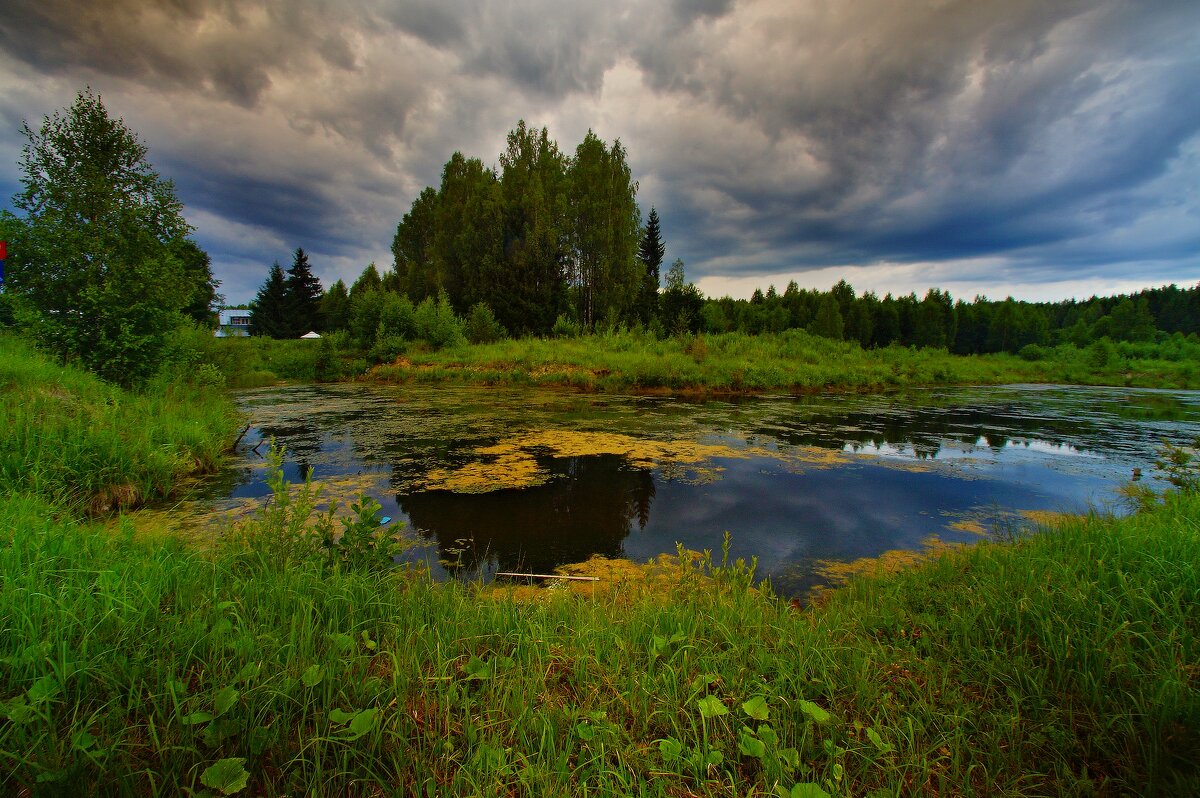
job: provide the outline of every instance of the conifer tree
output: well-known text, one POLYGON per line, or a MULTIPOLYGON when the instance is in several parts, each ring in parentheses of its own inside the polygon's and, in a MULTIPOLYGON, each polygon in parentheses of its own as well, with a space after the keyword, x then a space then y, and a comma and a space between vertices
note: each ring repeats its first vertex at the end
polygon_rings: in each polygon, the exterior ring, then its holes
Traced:
POLYGON ((564 268, 567 255, 567 231, 566 160, 545 128, 535 132, 521 119, 517 128, 509 133, 505 152, 500 157, 504 218, 504 247, 506 266, 495 286, 493 309, 499 321, 510 331, 544 333, 549 331, 564 306, 565 294, 564 268))
POLYGON ((655 316, 657 309, 661 265, 665 256, 665 245, 661 237, 660 221, 655 208, 651 207, 646 226, 639 246, 638 257, 644 268, 637 305, 637 316, 644 324, 648 324, 655 316))
POLYGON ((823 295, 815 316, 809 327, 809 332, 816 335, 837 340, 842 340, 844 332, 844 323, 837 298, 833 293, 823 295))
POLYGON ((332 284, 322 297, 320 308, 320 332, 327 332, 348 329, 350 321, 350 301, 347 289, 343 281, 339 279, 332 284))
POLYGON ((290 332, 287 303, 287 286, 284 272, 279 263, 275 262, 272 266, 267 279, 260 288, 255 299, 251 304, 250 325, 250 335, 266 336, 277 338, 288 337, 290 332))
POLYGON ((292 266, 288 270, 286 284, 287 337, 297 338, 319 326, 319 315, 322 290, 319 279, 312 274, 307 255, 301 247, 296 249, 292 266))

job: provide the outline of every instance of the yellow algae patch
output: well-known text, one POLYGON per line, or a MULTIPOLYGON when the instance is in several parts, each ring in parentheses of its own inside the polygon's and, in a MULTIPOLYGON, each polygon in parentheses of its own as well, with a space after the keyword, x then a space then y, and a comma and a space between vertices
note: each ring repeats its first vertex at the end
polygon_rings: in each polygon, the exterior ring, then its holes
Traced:
MULTIPOLYGON (((226 499, 218 501, 183 501, 169 508, 147 508, 124 514, 109 521, 110 529, 132 529, 136 538, 148 540, 172 538, 203 546, 212 544, 218 537, 251 518, 264 508, 273 496, 226 499)), ((314 505, 307 526, 315 526, 317 519, 336 502, 335 519, 352 518, 351 503, 357 501, 360 496, 375 493, 378 475, 359 474, 309 482, 314 505)), ((304 488, 303 484, 290 484, 288 497, 295 503, 304 488)))
MULTIPOLYGON (((575 430, 542 430, 517 435, 494 444, 475 448, 472 453, 480 459, 457 468, 431 470, 417 486, 428 490, 445 490, 462 493, 480 493, 512 488, 524 488, 544 484, 551 476, 537 464, 537 455, 561 458, 609 455, 623 457, 634 468, 659 468, 666 479, 704 485, 720 478, 724 468, 712 462, 718 459, 766 458, 797 468, 832 468, 848 462, 852 455, 842 450, 815 446, 790 446, 771 449, 760 446, 739 447, 688 440, 660 440, 617 433, 575 430)), ((895 467, 913 471, 929 471, 931 466, 914 462, 888 462, 895 467)))
POLYGON ((1038 510, 1018 510, 1020 515, 1030 521, 1038 525, 1048 527, 1054 527, 1059 526, 1068 521, 1078 519, 1079 515, 1070 513, 1038 510))
POLYGON ((633 466, 648 467, 670 463, 679 464, 696 464, 718 457, 735 458, 747 458, 750 453, 724 445, 706 444, 690 441, 660 441, 637 438, 617 433, 556 430, 530 433, 493 446, 477 450, 481 454, 498 454, 513 450, 543 450, 556 457, 572 457, 598 455, 616 455, 626 457, 633 466))
POLYGON ((554 580, 541 580, 533 583, 519 579, 494 582, 485 594, 492 598, 520 601, 542 601, 563 596, 568 596, 625 601, 650 595, 666 598, 675 589, 693 579, 709 579, 694 565, 703 555, 693 551, 686 551, 684 559, 672 554, 662 554, 644 563, 637 563, 631 560, 594 555, 584 562, 560 566, 554 572, 566 576, 582 576, 595 577, 598 581, 554 580))
POLYGON ((958 520, 947 524, 948 528, 980 535, 984 535, 988 532, 981 522, 975 519, 966 518, 958 520))
POLYGON ((259 499, 237 499, 222 502, 215 506, 204 502, 185 501, 167 509, 141 509, 121 515, 110 520, 106 525, 113 530, 132 530, 136 539, 148 541, 171 539, 178 540, 201 546, 211 545, 218 536, 251 515, 263 502, 259 499))
POLYGON ((842 450, 812 446, 798 446, 788 448, 785 452, 773 454, 762 452, 768 456, 781 457, 792 463, 809 466, 828 468, 846 463, 849 459, 848 454, 842 450))
POLYGON ((719 444, 705 444, 693 441, 665 441, 637 438, 625 434, 571 430, 549 430, 522 434, 489 446, 475 448, 474 454, 485 459, 453 469, 434 469, 427 474, 420 487, 466 493, 479 493, 511 488, 522 488, 545 484, 550 475, 537 465, 536 454, 562 458, 607 455, 622 456, 636 468, 661 467, 668 477, 704 482, 718 478, 722 468, 704 465, 717 458, 747 459, 752 456, 776 456, 759 449, 741 449, 719 444))
POLYGON ((535 458, 528 454, 519 452, 502 455, 489 462, 477 462, 468 464, 457 469, 438 469, 428 472, 422 487, 433 490, 445 490, 460 493, 482 493, 509 488, 525 488, 544 484, 548 479, 548 474, 539 468, 535 458))
POLYGON ((896 573, 913 567, 931 558, 939 556, 964 545, 946 542, 932 534, 921 541, 922 548, 915 550, 893 549, 874 557, 859 558, 853 561, 819 560, 814 564, 813 572, 831 583, 815 585, 810 591, 809 598, 814 601, 819 600, 826 591, 843 584, 856 577, 896 573))

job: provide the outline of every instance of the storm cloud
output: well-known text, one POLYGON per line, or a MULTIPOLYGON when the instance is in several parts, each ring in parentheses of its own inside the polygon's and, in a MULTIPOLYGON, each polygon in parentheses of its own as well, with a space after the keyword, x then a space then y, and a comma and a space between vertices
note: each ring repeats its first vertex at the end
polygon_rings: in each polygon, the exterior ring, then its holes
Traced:
POLYGON ((494 162, 517 119, 544 126, 569 151, 590 128, 606 139, 620 138, 629 153, 644 210, 657 206, 668 247, 707 292, 744 294, 771 281, 825 287, 843 275, 857 287, 906 292, 936 285, 957 293, 1056 297, 1200 280, 1200 11, 1195 2, 1023 2, 851 0, 688 0, 566 4, 552 0, 375 0, 346 3, 318 0, 111 0, 82 4, 68 0, 13 0, 0 20, 0 193, 15 192, 22 119, 34 126, 88 84, 141 135, 158 170, 173 180, 231 302, 250 298, 271 264, 303 245, 324 281, 353 277, 371 260, 390 266, 389 245, 396 223, 423 186, 436 183, 443 163, 455 149, 494 162))

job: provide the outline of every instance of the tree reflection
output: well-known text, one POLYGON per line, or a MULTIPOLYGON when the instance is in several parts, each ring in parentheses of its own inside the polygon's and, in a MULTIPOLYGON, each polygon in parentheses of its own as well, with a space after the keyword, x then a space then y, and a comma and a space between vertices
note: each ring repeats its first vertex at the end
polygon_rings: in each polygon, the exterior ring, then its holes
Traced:
POLYGON ((473 568, 486 561, 494 561, 500 570, 524 570, 543 573, 565 563, 587 560, 592 554, 619 557, 635 518, 642 529, 648 521, 655 494, 654 478, 650 470, 630 468, 624 458, 613 454, 582 457, 542 458, 539 464, 553 475, 549 483, 531 488, 499 490, 480 494, 462 494, 439 490, 397 495, 398 506, 408 517, 412 528, 437 544, 440 557, 473 568))

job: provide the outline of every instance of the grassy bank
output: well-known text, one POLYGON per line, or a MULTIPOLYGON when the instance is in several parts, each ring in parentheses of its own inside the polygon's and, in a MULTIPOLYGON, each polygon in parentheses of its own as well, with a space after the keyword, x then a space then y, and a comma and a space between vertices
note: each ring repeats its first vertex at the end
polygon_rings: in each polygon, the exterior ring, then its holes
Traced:
POLYGON ((29 493, 63 506, 99 512, 171 496, 189 474, 211 471, 230 440, 235 421, 233 406, 217 386, 163 377, 140 392, 124 391, 78 369, 61 366, 13 336, 0 335, 0 452, 0 490, 9 493, 29 493))
POLYGON ((1200 497, 1176 493, 1127 519, 1086 518, 1011 545, 979 544, 893 577, 857 581, 814 610, 796 610, 759 589, 745 564, 682 557, 655 591, 617 580, 599 583, 591 596, 548 590, 539 601, 517 601, 525 591, 431 583, 421 575, 387 568, 366 507, 338 547, 327 546, 326 530, 301 531, 309 517, 304 497, 281 486, 260 519, 206 551, 85 521, 78 511, 111 485, 137 481, 161 448, 180 469, 206 448, 180 444, 195 406, 169 425, 154 397, 118 393, 6 342, 5 408, 46 399, 42 411, 9 418, 26 426, 20 447, 5 442, 5 462, 46 463, 36 481, 5 467, 0 521, 0 793, 20 795, 784 795, 1183 795, 1200 790, 1200 573, 1200 497), (109 469, 113 449, 142 451, 141 459, 109 469))
POLYGON ((943 350, 894 347, 872 350, 795 331, 750 336, 736 333, 659 340, 648 334, 622 333, 561 339, 511 339, 489 344, 425 351, 414 349, 394 363, 375 367, 370 376, 381 381, 447 381, 468 383, 559 385, 606 391, 672 390, 709 392, 800 391, 820 389, 879 390, 909 386, 1030 382, 1188 388, 1200 388, 1200 347, 1184 340, 1159 344, 1124 344, 1081 350, 1070 345, 1033 352, 1034 360, 1005 354, 970 356, 952 355, 943 350))

